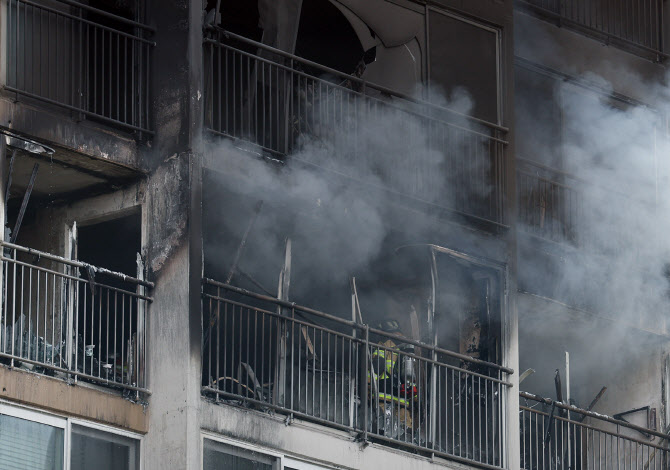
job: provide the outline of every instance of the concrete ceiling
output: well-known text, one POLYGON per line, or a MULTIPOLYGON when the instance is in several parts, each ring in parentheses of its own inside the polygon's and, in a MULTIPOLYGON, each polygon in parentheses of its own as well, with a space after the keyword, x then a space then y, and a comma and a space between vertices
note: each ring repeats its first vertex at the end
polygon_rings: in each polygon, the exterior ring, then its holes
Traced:
MULTIPOLYGON (((17 150, 16 156, 12 173, 12 183, 10 189, 10 200, 14 198, 22 198, 27 188, 34 165, 39 163, 39 167, 31 198, 38 200, 61 200, 76 196, 80 197, 88 192, 92 195, 113 190, 141 177, 142 173, 115 163, 77 154, 57 148, 52 156, 32 154, 24 150, 17 150)), ((4 164, 4 175, 8 174, 10 161, 13 148, 9 147, 4 164)))

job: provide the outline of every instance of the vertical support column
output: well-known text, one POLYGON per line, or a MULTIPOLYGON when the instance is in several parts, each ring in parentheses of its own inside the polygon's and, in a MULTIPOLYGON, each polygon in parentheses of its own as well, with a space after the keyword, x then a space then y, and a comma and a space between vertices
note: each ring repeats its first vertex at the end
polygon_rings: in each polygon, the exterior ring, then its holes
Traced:
POLYGON ((149 88, 154 91, 150 103, 155 134, 151 148, 147 148, 143 156, 150 174, 146 181, 146 206, 143 230, 146 234, 147 277, 156 285, 152 290, 153 302, 145 308, 145 386, 154 392, 150 399, 149 430, 144 439, 142 457, 144 468, 202 468, 200 412, 204 405, 201 400, 203 335, 201 302, 203 267, 202 236, 202 154, 205 147, 202 141, 202 134, 203 2, 199 0, 179 2, 153 2, 149 4, 151 22, 156 31, 153 40, 157 43, 150 56, 149 88))
MULTIPOLYGON (((504 452, 502 461, 504 468, 521 468, 520 448, 519 391, 519 375, 518 370, 519 358, 518 315, 516 309, 516 295, 510 298, 508 278, 505 278, 503 288, 502 305, 507 305, 507 309, 504 309, 506 319, 503 323, 503 342, 502 346, 503 366, 514 369, 514 373, 507 377, 507 381, 511 383, 511 387, 502 387, 502 417, 503 421, 500 428, 502 432, 502 451, 504 452)), ((516 294, 516 283, 514 283, 515 289, 516 294)))
MULTIPOLYGON (((11 10, 10 0, 2 0, 0 3, 0 43, 2 46, 0 50, 1 57, 7 58, 0 62, 0 85, 8 85, 8 66, 11 59, 8 41, 9 29, 11 10)), ((17 10, 13 15, 18 15, 17 10)))
POLYGON ((432 248, 430 253, 431 273, 431 296, 429 304, 428 321, 431 338, 431 344, 433 347, 431 357, 432 361, 431 366, 429 408, 429 426, 427 438, 428 445, 434 448, 436 444, 434 441, 436 434, 437 420, 437 371, 436 362, 438 358, 435 349, 437 345, 437 329, 435 319, 438 277, 435 252, 432 248))
MULTIPOLYGON (((355 405, 355 389, 354 384, 355 384, 353 372, 354 368, 353 363, 350 363, 350 375, 348 395, 349 399, 349 424, 353 429, 355 420, 354 421, 355 405)), ((354 290, 352 287, 351 301, 352 303, 352 322, 357 323, 358 314, 357 316, 356 295, 354 290)), ((353 339, 358 337, 357 333, 358 329, 354 326, 352 329, 352 335, 353 339)), ((352 344, 358 344, 356 343, 352 341, 352 344)), ((352 281, 352 286, 353 288, 353 279, 352 281)))
MULTIPOLYGON (((4 169, 4 164, 7 154, 7 150, 6 139, 0 134, 0 223, 0 242, 5 242, 6 208, 6 177, 4 169)), ((7 321, 3 318, 6 314, 5 309, 5 298, 6 294, 5 287, 5 262, 0 263, 0 352, 4 352, 5 336, 4 326, 7 321)), ((4 247, 0 246, 0 255, 4 256, 4 247)))
MULTIPOLYGON (((358 388, 360 403, 358 423, 362 432, 362 440, 365 444, 368 440, 369 418, 369 411, 370 397, 368 397, 367 382, 370 359, 369 353, 370 349, 369 336, 369 325, 363 325, 363 340, 360 344, 359 349, 359 367, 358 388)), ((369 379, 374 380, 371 370, 369 379)))
POLYGON ((512 383, 511 387, 502 387, 502 395, 501 399, 503 420, 501 428, 503 437, 503 458, 501 462, 505 468, 516 469, 521 468, 520 447, 519 388, 519 341, 517 299, 517 224, 518 210, 516 168, 514 109, 514 24, 513 1, 501 5, 502 26, 501 43, 502 120, 502 125, 509 129, 506 139, 508 143, 503 149, 503 155, 505 182, 503 223, 512 228, 504 235, 507 267, 504 271, 501 289, 502 325, 502 365, 515 371, 506 377, 506 381, 512 383))
MULTIPOLYGON (((277 386, 274 392, 274 401, 277 406, 284 406, 285 402, 286 379, 287 369, 287 325, 286 320, 279 318, 278 331, 279 338, 278 343, 278 360, 276 382, 277 386)), ((279 277, 278 294, 278 299, 287 301, 289 297, 290 278, 291 274, 292 247, 291 238, 285 239, 285 254, 284 265, 279 277)), ((282 317, 287 317, 286 309, 277 306, 277 313, 282 317)))
MULTIPOLYGON (((137 337, 136 341, 137 347, 136 361, 137 387, 145 387, 145 327, 146 305, 146 301, 138 297, 137 302, 137 337)), ((136 261, 137 265, 137 279, 145 281, 145 266, 141 254, 137 253, 136 261)), ((146 295, 146 288, 142 285, 138 283, 137 290, 137 294, 142 296, 146 295)), ((136 392, 136 398, 139 399, 139 392, 136 392)))
MULTIPOLYGON (((77 282, 67 278, 66 299, 66 331, 65 335, 66 347, 66 365, 69 370, 76 370, 76 364, 73 364, 72 359, 74 355, 76 340, 74 337, 74 323, 75 319, 74 310, 77 303, 75 298, 77 290, 76 287, 77 282)), ((77 257, 77 224, 74 222, 69 232, 67 252, 67 258, 74 261, 77 257)), ((77 277, 78 268, 70 265, 65 265, 66 274, 69 276, 77 277)), ((74 377, 76 382, 77 376, 74 377)))

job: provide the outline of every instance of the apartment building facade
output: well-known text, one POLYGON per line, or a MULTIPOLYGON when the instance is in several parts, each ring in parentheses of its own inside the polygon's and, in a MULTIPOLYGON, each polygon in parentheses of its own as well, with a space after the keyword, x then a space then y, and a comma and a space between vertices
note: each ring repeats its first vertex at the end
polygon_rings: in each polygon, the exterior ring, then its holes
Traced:
POLYGON ((322 0, 165 2, 6 0, 2 5, 1 97, 3 257, 0 341, 0 468, 285 468, 289 469, 368 468, 665 468, 668 464, 667 266, 664 261, 666 110, 666 16, 664 0, 563 2, 544 0, 419 1, 407 0, 322 0))

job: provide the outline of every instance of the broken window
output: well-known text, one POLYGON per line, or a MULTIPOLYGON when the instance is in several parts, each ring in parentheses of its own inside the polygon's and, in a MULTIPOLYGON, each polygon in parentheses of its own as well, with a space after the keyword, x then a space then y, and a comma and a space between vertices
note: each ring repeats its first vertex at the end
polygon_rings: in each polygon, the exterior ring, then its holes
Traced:
POLYGON ((101 197, 93 200, 98 206, 97 215, 102 218, 108 207, 103 193, 117 189, 131 180, 130 174, 118 179, 117 166, 112 170, 106 162, 98 161, 82 171, 68 156, 18 136, 11 136, 3 160, 6 179, 5 236, 2 245, 3 255, 1 276, 3 288, 0 303, 0 362, 30 370, 75 381, 81 380, 115 386, 138 393, 144 390, 144 327, 146 306, 150 299, 146 294, 152 284, 144 280, 143 262, 140 257, 141 219, 139 206, 125 208, 121 218, 114 219, 108 213, 106 221, 81 227, 81 239, 78 245, 76 217, 82 209, 90 215, 89 199, 83 200, 81 194, 101 197), (83 258, 77 258, 78 250, 83 258))
POLYGON ((104 180, 102 176, 83 175, 70 165, 61 165, 56 158, 48 164, 36 157, 17 152, 6 163, 11 169, 8 183, 7 230, 9 242, 3 244, 4 259, 2 268, 3 294, 0 306, 0 353, 2 362, 47 374, 108 384, 115 384, 139 390, 144 386, 144 316, 147 298, 144 289, 151 285, 142 280, 143 272, 139 261, 141 220, 139 211, 131 210, 127 216, 80 228, 78 244, 76 223, 69 227, 70 238, 63 237, 65 216, 62 206, 54 202, 60 198, 68 199, 68 193, 98 185, 104 180))
POLYGON ((262 34, 262 29, 259 24, 259 12, 258 1, 239 2, 234 0, 207 0, 204 12, 205 17, 203 23, 204 27, 215 26, 219 26, 226 30, 234 33, 257 41, 261 40, 262 34))
MULTIPOLYGON (((91 315, 75 313, 75 334, 78 338, 80 360, 85 371, 91 375, 137 384, 138 378, 143 375, 144 357, 138 357, 142 348, 144 332, 137 305, 128 291, 130 284, 116 276, 93 270, 82 269, 81 276, 88 280, 86 285, 80 285, 77 297, 79 312, 91 312, 91 315)), ((132 277, 138 276, 138 255, 141 250, 141 215, 138 210, 129 215, 94 224, 77 227, 77 237, 76 258, 81 261, 132 277)))
POLYGON ((315 77, 340 84, 347 79, 331 76, 322 69, 312 67, 304 61, 297 61, 271 52, 266 46, 305 58, 348 74, 353 73, 363 57, 363 51, 355 32, 348 21, 334 5, 326 0, 311 0, 303 2, 259 2, 256 7, 252 1, 245 8, 233 2, 212 2, 207 6, 206 33, 210 40, 205 42, 205 126, 226 136, 240 137, 272 152, 287 154, 298 142, 304 121, 297 114, 309 113, 314 120, 319 112, 316 108, 320 100, 329 98, 334 88, 322 89, 315 77), (222 26, 247 38, 259 40, 263 46, 230 37, 213 27, 215 4, 220 4, 222 26), (277 17, 293 24, 292 28, 283 24, 278 28, 277 17), (262 32, 250 26, 260 24, 262 32))

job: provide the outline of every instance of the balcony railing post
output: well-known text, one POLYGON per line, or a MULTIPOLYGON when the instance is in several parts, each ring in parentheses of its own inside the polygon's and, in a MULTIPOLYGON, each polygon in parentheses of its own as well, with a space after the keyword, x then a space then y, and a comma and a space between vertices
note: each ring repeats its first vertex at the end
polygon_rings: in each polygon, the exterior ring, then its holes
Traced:
MULTIPOLYGON (((77 370, 72 364, 72 359, 74 355, 74 346, 73 342, 74 332, 74 309, 76 304, 75 299, 75 283, 70 278, 66 278, 66 283, 67 287, 63 290, 66 297, 66 303, 65 301, 67 319, 66 322, 65 345, 66 349, 66 366, 68 370, 77 370)), ((77 236, 77 227, 75 222, 72 227, 69 234, 69 251, 68 258, 71 260, 76 258, 77 236)), ((75 276, 78 269, 74 266, 70 265, 65 265, 65 274, 68 276, 75 276)))
POLYGON ((368 397, 368 377, 372 380, 376 380, 369 369, 370 357, 369 326, 365 324, 363 341, 359 345, 363 350, 359 352, 359 382, 357 387, 360 403, 360 411, 361 415, 358 420, 359 428, 362 432, 362 440, 364 443, 368 441, 369 417, 369 408, 372 397, 368 397))
MULTIPOLYGON (((142 298, 137 298, 137 373, 137 387, 145 387, 145 332, 146 310, 146 303, 142 298)), ((137 279, 145 281, 145 269, 143 260, 141 254, 137 253, 136 261, 137 265, 137 279)), ((143 285, 138 284, 136 289, 138 295, 144 296, 146 289, 143 285)), ((136 398, 139 399, 139 391, 136 391, 136 398)))
MULTIPOLYGON (((10 354, 13 356, 10 361, 10 367, 14 368, 15 364, 14 359, 15 352, 14 341, 16 336, 15 332, 16 318, 16 296, 17 263, 17 251, 13 249, 13 254, 12 258, 13 262, 12 285, 12 310, 11 329, 12 333, 10 354)), ((10 315, 7 311, 7 317, 10 315)), ((6 329, 6 323, 5 326, 6 329)))
POLYGON ((286 123, 284 127, 285 134, 284 139, 285 143, 284 148, 284 153, 288 154, 291 147, 291 131, 293 120, 293 115, 292 111, 293 103, 293 95, 294 85, 293 81, 294 75, 294 62, 292 58, 289 61, 289 68, 288 72, 289 76, 289 82, 287 86, 286 100, 285 101, 286 105, 284 114, 286 123))
MULTIPOLYGON (((0 262, 0 352, 5 352, 4 345, 6 340, 5 336, 6 312, 5 308, 6 300, 6 268, 7 264, 4 260, 5 250, 3 246, 0 246, 0 257, 3 258, 0 262)), ((0 242, 4 242, 5 238, 5 228, 7 201, 7 195, 6 188, 8 177, 5 173, 4 164, 0 169, 0 242)), ((8 147, 4 138, 0 140, 0 157, 4 163, 6 160, 8 147)), ((7 18, 11 21, 11 15, 7 18)))

